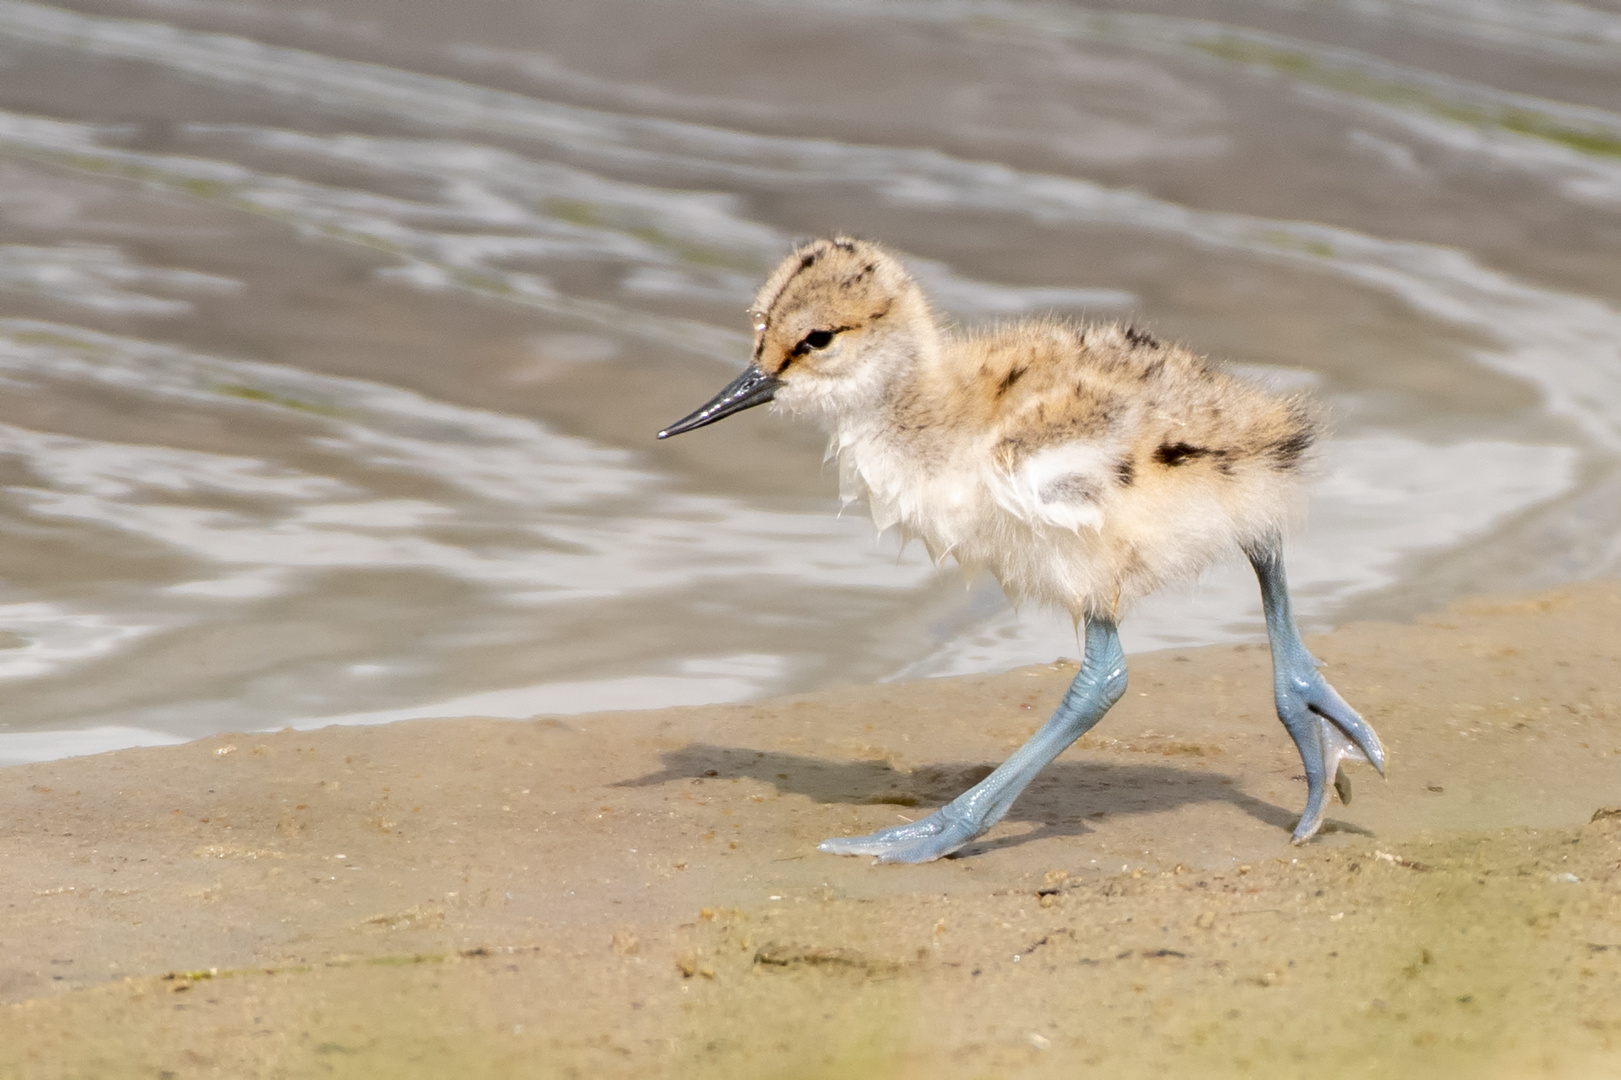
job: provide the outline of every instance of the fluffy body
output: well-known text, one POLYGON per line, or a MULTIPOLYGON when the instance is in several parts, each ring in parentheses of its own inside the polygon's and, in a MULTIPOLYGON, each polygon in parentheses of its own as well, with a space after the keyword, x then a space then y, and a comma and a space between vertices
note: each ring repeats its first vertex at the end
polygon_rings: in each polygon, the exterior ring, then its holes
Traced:
POLYGON ((1236 543, 1257 573, 1273 656, 1274 696, 1280 720, 1300 751, 1307 784, 1307 805, 1293 832, 1296 843, 1309 841, 1324 821, 1330 781, 1343 802, 1351 797, 1344 761, 1364 761, 1383 771, 1385 754, 1377 735, 1322 677, 1294 622, 1282 560, 1280 533, 1299 498, 1303 467, 1320 430, 1314 411, 1300 399, 1276 395, 1214 363, 1127 326, 1034 321, 968 334, 945 334, 902 264, 875 245, 841 237, 803 245, 775 271, 756 299, 754 363, 708 403, 659 434, 665 439, 765 402, 817 417, 831 433, 847 498, 866 497, 879 528, 895 526, 922 540, 937 560, 951 555, 968 570, 989 569, 1012 597, 1063 606, 1085 624, 1085 660, 1059 707, 1033 736, 984 779, 924 819, 819 844, 826 853, 875 855, 881 862, 923 862, 952 853, 997 823, 1041 770, 1095 725, 1125 692, 1128 674, 1116 624, 1122 607, 1168 581, 1193 576, 1236 543))
POLYGON ((1302 399, 1278 395, 1186 349, 1125 326, 1036 321, 959 334, 942 331, 921 291, 897 260, 875 244, 842 237, 803 245, 769 278, 755 302, 755 366, 782 381, 774 399, 783 409, 812 415, 829 430, 846 499, 865 498, 877 525, 920 540, 937 561, 949 555, 968 571, 989 570, 1014 601, 1031 600, 1069 610, 1076 618, 1117 616, 1131 602, 1172 581, 1192 578, 1236 545, 1254 553, 1274 543, 1300 503, 1304 467, 1320 429, 1316 414, 1302 399))

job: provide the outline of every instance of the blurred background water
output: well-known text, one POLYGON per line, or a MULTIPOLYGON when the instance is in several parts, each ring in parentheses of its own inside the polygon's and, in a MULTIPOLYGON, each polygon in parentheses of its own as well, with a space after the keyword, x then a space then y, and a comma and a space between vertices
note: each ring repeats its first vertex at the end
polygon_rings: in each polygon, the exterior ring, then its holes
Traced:
MULTIPOLYGON (((992 581, 965 582, 839 509, 818 432, 759 410, 664 445, 651 434, 716 391, 747 359, 745 304, 794 238, 846 229, 903 251, 940 306, 961 324, 1039 313, 1126 318, 1327 400, 1335 420, 1308 526, 1292 540, 1289 566, 1307 625, 1416 614, 1457 596, 1616 572, 1621 557, 1621 17, 1618 0, 1178 0, 1081 4, 1033 0, 444 2, 361 0, 0 0, 0 763, 235 730, 464 713, 506 716, 731 700, 852 681, 1005 668, 1077 653, 1068 617, 1009 608, 992 581)), ((1134 650, 1262 637, 1253 578, 1235 564, 1135 611, 1125 630, 1134 650)))

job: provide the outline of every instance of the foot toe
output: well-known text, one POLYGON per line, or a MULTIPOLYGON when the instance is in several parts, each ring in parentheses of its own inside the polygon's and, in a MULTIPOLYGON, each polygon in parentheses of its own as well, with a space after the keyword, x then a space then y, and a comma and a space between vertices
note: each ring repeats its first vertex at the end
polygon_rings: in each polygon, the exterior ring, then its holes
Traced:
POLYGON ((1307 810, 1302 816, 1292 834, 1291 843, 1297 845, 1303 844, 1312 839, 1320 829, 1326 813, 1326 798, 1320 797, 1309 802, 1307 810))
POLYGON ((818 844, 818 850, 827 853, 839 855, 878 855, 891 846, 891 842, 877 840, 870 836, 850 837, 830 838, 818 844))
POLYGON ((876 856, 875 862, 882 864, 918 864, 933 861, 951 854, 967 842, 967 838, 952 841, 944 837, 934 837, 896 846, 876 856))
POLYGON ((832 854, 847 855, 872 855, 881 863, 916 863, 932 861, 952 852, 973 838, 978 833, 964 823, 946 818, 938 811, 919 821, 878 830, 866 836, 831 838, 818 845, 818 850, 832 854))
POLYGON ((1338 693, 1319 673, 1313 672, 1307 688, 1300 696, 1300 702, 1320 719, 1324 733, 1326 747, 1331 732, 1341 758, 1369 763, 1383 775, 1385 762, 1385 752, 1377 733, 1338 693))
POLYGON ((951 854, 972 840, 978 833, 964 826, 949 826, 936 834, 895 844, 885 851, 877 855, 877 863, 908 863, 913 864, 933 861, 951 854))

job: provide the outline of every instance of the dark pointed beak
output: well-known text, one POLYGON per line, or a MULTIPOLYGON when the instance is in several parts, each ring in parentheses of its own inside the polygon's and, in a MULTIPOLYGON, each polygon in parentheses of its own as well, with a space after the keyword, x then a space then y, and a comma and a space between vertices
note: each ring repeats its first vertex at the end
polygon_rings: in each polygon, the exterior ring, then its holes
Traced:
POLYGON ((751 365, 704 406, 658 433, 658 438, 663 439, 708 425, 730 415, 772 400, 776 391, 782 384, 780 380, 751 365))

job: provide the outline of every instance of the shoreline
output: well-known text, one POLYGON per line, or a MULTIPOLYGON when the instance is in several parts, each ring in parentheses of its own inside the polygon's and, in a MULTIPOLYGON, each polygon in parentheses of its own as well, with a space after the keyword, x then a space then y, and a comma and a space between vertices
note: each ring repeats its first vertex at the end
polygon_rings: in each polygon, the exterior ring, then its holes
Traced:
POLYGON ((1411 624, 1355 624, 1308 639, 1337 689, 1375 725, 1392 754, 1389 780, 1354 767, 1352 804, 1331 806, 1323 837, 1297 849, 1287 838, 1305 796, 1294 749, 1272 712, 1267 647, 1234 644, 1133 655, 1126 699, 1034 783, 1002 824, 954 858, 915 868, 818 854, 815 842, 916 816, 968 786, 1044 720, 1076 669, 1063 661, 1000 674, 840 688, 769 701, 518 721, 460 718, 229 736, 0 769, 0 1077, 418 1075, 1073 1075, 1078 1061, 1117 1077, 1171 1071, 1364 1074, 1371 1068, 1566 1077, 1621 1065, 1621 814, 1621 716, 1621 582, 1587 582, 1529 596, 1467 600, 1411 624))

